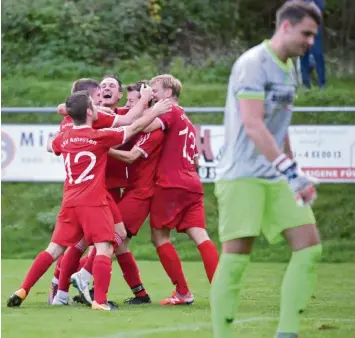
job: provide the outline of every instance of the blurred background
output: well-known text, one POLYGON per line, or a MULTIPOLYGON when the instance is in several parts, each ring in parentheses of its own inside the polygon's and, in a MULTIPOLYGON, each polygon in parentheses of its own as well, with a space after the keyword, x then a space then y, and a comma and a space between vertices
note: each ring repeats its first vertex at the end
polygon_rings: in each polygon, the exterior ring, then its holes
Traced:
MULTIPOLYGON (((273 34, 275 11, 284 1, 233 0, 136 0, 128 1, 106 0, 80 0, 74 1, 52 0, 2 0, 2 107, 53 107, 64 101, 70 90, 72 82, 81 77, 101 78, 106 73, 114 73, 126 84, 142 79, 148 79, 160 73, 171 73, 183 82, 181 105, 185 107, 224 107, 228 77, 233 63, 240 53, 273 34)), ((325 22, 322 28, 327 81, 325 88, 319 90, 312 57, 310 67, 313 86, 310 91, 301 87, 296 103, 296 107, 353 107, 353 113, 339 109, 332 112, 295 112, 294 125, 355 125, 355 0, 327 0, 324 12, 325 22)), ((62 194, 62 185, 58 183, 20 182, 2 182, 2 254, 4 258, 31 258, 46 245, 52 231, 62 194)), ((329 262, 355 261, 355 185, 351 183, 324 184, 319 187, 319 199, 314 208, 325 244, 323 260, 329 262)), ((2 113, 2 124, 59 124, 61 118, 56 113, 44 114, 34 112, 23 114, 2 113)), ((253 260, 288 261, 289 250, 282 244, 270 249, 264 240, 260 239, 253 260)), ((207 182, 204 186, 207 219, 209 231, 216 242, 218 217, 212 184, 207 182)), ((133 242, 133 250, 139 259, 157 259, 150 241, 149 230, 146 226, 133 242)), ((197 125, 222 124, 224 114, 216 110, 209 113, 189 113, 191 120, 197 125)), ((199 257, 193 245, 182 236, 173 237, 183 260, 193 260, 199 257)), ((4 148, 2 134, 2 160, 4 148)), ((126 102, 122 98, 121 107, 126 102)))

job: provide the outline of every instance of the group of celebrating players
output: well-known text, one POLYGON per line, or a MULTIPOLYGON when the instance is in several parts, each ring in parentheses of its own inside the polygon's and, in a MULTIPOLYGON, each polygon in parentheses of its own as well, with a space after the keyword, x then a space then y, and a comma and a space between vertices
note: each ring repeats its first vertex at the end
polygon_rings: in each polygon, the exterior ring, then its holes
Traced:
POLYGON ((170 240, 171 229, 186 233, 196 244, 200 252, 209 281, 213 281, 210 294, 213 334, 215 338, 230 338, 233 334, 232 323, 238 308, 243 280, 249 264, 254 241, 262 232, 271 244, 286 240, 292 252, 291 258, 282 283, 279 321, 276 333, 276 338, 299 338, 300 317, 316 287, 316 267, 321 257, 322 246, 315 218, 311 206, 317 198, 314 179, 302 172, 292 156, 288 132, 292 116, 297 84, 291 58, 303 55, 313 44, 323 20, 320 11, 311 1, 292 0, 285 3, 276 13, 276 30, 272 38, 243 53, 233 66, 229 80, 224 119, 225 137, 222 155, 217 170, 215 189, 219 214, 219 238, 223 246, 219 261, 217 249, 208 236, 205 223, 202 186, 196 168, 198 161, 195 129, 178 103, 182 83, 170 75, 160 75, 150 80, 149 87, 142 81, 127 88, 128 101, 125 108, 116 108, 122 94, 122 85, 114 76, 105 76, 100 83, 90 79, 81 79, 74 83, 72 94, 59 109, 64 118, 57 136, 48 142, 48 150, 58 156, 63 155, 66 174, 63 199, 52 239, 47 249, 37 256, 20 288, 8 299, 8 307, 19 306, 37 281, 59 257, 63 257, 57 265, 51 291, 50 302, 54 305, 67 305, 70 280, 79 291, 81 298, 95 309, 109 311, 118 307, 107 299, 113 252, 134 295, 126 301, 130 304, 151 303, 150 297, 143 286, 135 260, 128 248, 129 240, 137 234, 144 220, 150 215, 151 238, 164 269, 176 287, 171 296, 161 301, 162 305, 191 304, 194 300, 184 275, 179 257, 170 240), (92 243, 93 249, 78 269, 83 252, 92 243), (94 293, 90 293, 89 287, 92 277, 94 281, 94 293))
POLYGON ((108 311, 117 309, 117 305, 107 299, 112 267, 112 256, 115 255, 125 280, 133 292, 133 297, 126 300, 128 304, 152 303, 143 285, 135 258, 129 249, 129 242, 137 234, 149 214, 151 231, 151 238, 163 267, 175 288, 172 295, 161 301, 162 305, 192 304, 195 298, 189 289, 178 254, 169 237, 172 229, 185 233, 193 240, 200 252, 208 278, 211 282, 218 263, 218 251, 206 232, 202 184, 196 170, 198 159, 195 128, 178 103, 182 86, 179 80, 168 74, 155 77, 149 81, 140 81, 127 87, 127 104, 122 108, 116 107, 123 95, 122 83, 113 75, 104 76, 101 82, 86 78, 74 82, 71 95, 67 98, 66 103, 58 106, 58 114, 64 115, 58 133, 48 141, 47 150, 57 156, 63 155, 66 176, 61 207, 50 243, 47 248, 36 257, 19 289, 8 299, 7 306, 12 307, 20 306, 36 283, 57 259, 49 300, 51 305, 69 305, 69 284, 76 287, 81 295, 73 298, 91 305, 91 309, 108 311), (89 253, 83 259, 82 254, 90 246, 89 253), (90 291, 90 283, 93 278, 94 288, 90 291))

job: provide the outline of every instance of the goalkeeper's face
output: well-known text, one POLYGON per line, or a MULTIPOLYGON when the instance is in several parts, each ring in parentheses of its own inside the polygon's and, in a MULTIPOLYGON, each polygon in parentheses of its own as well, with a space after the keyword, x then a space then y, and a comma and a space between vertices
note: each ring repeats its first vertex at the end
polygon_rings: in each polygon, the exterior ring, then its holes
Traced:
POLYGON ((294 24, 290 22, 286 23, 285 31, 286 43, 285 43, 289 57, 300 56, 304 55, 308 49, 309 49, 313 46, 315 37, 318 31, 318 25, 311 17, 306 17, 298 23, 294 24))

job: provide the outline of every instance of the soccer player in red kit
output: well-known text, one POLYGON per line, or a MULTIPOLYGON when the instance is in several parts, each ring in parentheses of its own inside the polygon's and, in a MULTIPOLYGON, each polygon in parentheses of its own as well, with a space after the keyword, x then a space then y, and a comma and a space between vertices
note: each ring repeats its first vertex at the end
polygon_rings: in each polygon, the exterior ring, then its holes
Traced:
MULTIPOLYGON (((141 131, 161 112, 157 109, 152 110, 145 116, 136 121, 130 126, 119 128, 109 128, 97 130, 92 129, 92 122, 96 115, 88 91, 80 91, 69 97, 66 103, 67 110, 75 124, 73 128, 57 135, 52 142, 49 142, 48 150, 52 150, 57 155, 63 155, 66 172, 62 205, 49 247, 37 256, 20 288, 8 299, 7 306, 12 307, 20 306, 33 286, 64 251, 66 247, 75 245, 84 235, 86 243, 95 245, 97 252, 94 262, 93 271, 95 286, 93 309, 109 311, 113 309, 113 305, 107 302, 107 296, 111 275, 111 256, 113 252, 114 234, 114 225, 113 218, 108 205, 105 181, 105 170, 109 148, 123 144, 125 140, 141 131)), ((168 105, 167 100, 160 105, 168 105)))
POLYGON ((149 81, 153 91, 153 98, 155 102, 166 97, 172 100, 173 104, 171 111, 155 120, 145 131, 150 132, 161 128, 165 133, 163 147, 156 175, 156 184, 150 212, 150 220, 152 235, 152 240, 157 250, 161 263, 172 282, 176 287, 171 296, 161 301, 162 305, 192 304, 194 298, 188 287, 182 268, 180 259, 173 245, 170 241, 170 231, 175 228, 178 232, 185 232, 196 244, 200 252, 209 281, 211 282, 218 263, 218 253, 215 246, 207 234, 204 211, 203 188, 195 167, 196 163, 196 136, 195 129, 183 110, 178 104, 179 95, 182 87, 180 81, 170 75, 160 75, 149 81))
MULTIPOLYGON (((101 93, 101 105, 105 107, 110 108, 116 115, 124 117, 129 110, 127 108, 123 108, 117 107, 118 102, 120 101, 123 95, 123 90, 121 81, 116 76, 112 75, 105 75, 100 83, 101 93)), ((111 157, 109 157, 106 171, 107 175, 107 183, 108 189, 111 195, 116 202, 117 203, 121 200, 121 189, 127 187, 127 166, 126 164, 111 157)), ((124 145, 124 149, 129 149, 130 144, 124 145)), ((128 124, 133 122, 131 120, 128 124)))
MULTIPOLYGON (((111 149, 110 152, 114 154, 113 158, 121 160, 125 163, 129 163, 149 154, 149 158, 138 162, 128 167, 128 184, 124 191, 123 196, 118 205, 121 213, 125 214, 126 223, 124 225, 130 237, 136 235, 142 224, 149 214, 150 202, 152 195, 152 191, 154 184, 155 168, 158 157, 163 135, 163 131, 155 131, 152 135, 142 133, 137 135, 130 143, 136 144, 131 151, 124 151, 111 149), (121 157, 117 156, 121 151, 124 155, 121 157), (145 173, 143 178, 142 174, 143 169, 145 173)), ((134 257, 128 248, 129 239, 127 239, 115 250, 115 255, 123 273, 124 278, 135 296, 128 299, 124 302, 131 305, 143 304, 152 302, 142 283, 138 267, 134 257)), ((81 286, 79 291, 84 295, 85 303, 91 303, 90 294, 88 290, 88 286, 92 279, 91 271, 85 264, 81 270, 72 276, 72 280, 75 280, 75 284, 81 286)), ((148 88, 142 89, 142 85, 145 81, 139 81, 135 84, 127 87, 129 107, 130 111, 136 108, 136 106, 142 99, 143 92, 148 90, 148 88)), ((83 300, 75 296, 75 300, 80 302, 83 300)), ((147 106, 149 102, 145 101, 147 106)))
MULTIPOLYGON (((122 215, 123 220, 127 233, 127 237, 122 244, 116 251, 116 257, 124 273, 124 277, 127 283, 131 288, 135 296, 126 300, 125 303, 132 304, 142 304, 151 302, 149 295, 146 292, 140 279, 138 267, 133 256, 128 247, 130 239, 137 234, 150 212, 151 199, 154 193, 155 179, 156 168, 160 157, 164 136, 164 132, 160 129, 150 133, 141 133, 136 136, 136 142, 130 151, 111 149, 109 155, 122 161, 128 163, 128 184, 118 205, 122 215)), ((134 106, 140 98, 140 92, 139 90, 142 80, 133 85, 127 86, 128 100, 130 108, 134 106)))
MULTIPOLYGON (((85 241, 82 241, 73 247, 70 247, 65 254, 62 265, 62 257, 58 260, 51 285, 51 289, 49 297, 49 303, 56 305, 68 303, 68 293, 70 280, 70 276, 77 270, 79 264, 79 260, 86 247, 85 241), (59 289, 58 297, 56 295, 59 289)), ((142 90, 142 97, 136 104, 134 109, 131 109, 127 115, 123 117, 118 115, 102 112, 101 109, 97 112, 97 117, 93 122, 93 128, 96 129, 111 127, 128 123, 132 121, 141 115, 151 96, 151 92, 146 90, 142 90)), ((75 81, 72 87, 72 93, 82 90, 88 90, 94 104, 98 104, 100 97, 100 83, 94 79, 84 78, 75 81)), ((112 197, 108 195, 108 200, 111 211, 114 215, 115 227, 115 237, 118 245, 120 245, 126 236, 126 232, 122 220, 120 213, 112 197)), ((95 248, 86 256, 86 260, 81 264, 80 268, 84 268, 85 271, 92 271, 92 266, 96 252, 95 248)), ((66 115, 60 125, 60 132, 73 127, 73 119, 65 113, 66 115)), ((82 292, 86 295, 85 299, 91 299, 88 289, 81 287, 81 284, 73 284, 78 286, 80 292, 82 292)))

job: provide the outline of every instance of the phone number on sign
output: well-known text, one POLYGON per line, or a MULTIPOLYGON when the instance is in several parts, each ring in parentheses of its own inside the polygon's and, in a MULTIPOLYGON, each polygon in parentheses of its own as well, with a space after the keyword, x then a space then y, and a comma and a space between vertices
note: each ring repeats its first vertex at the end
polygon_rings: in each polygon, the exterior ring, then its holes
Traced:
POLYGON ((293 156, 295 159, 300 158, 306 158, 325 159, 338 159, 342 158, 342 152, 340 151, 334 151, 316 150, 314 151, 310 151, 298 152, 296 151, 292 152, 293 156))

